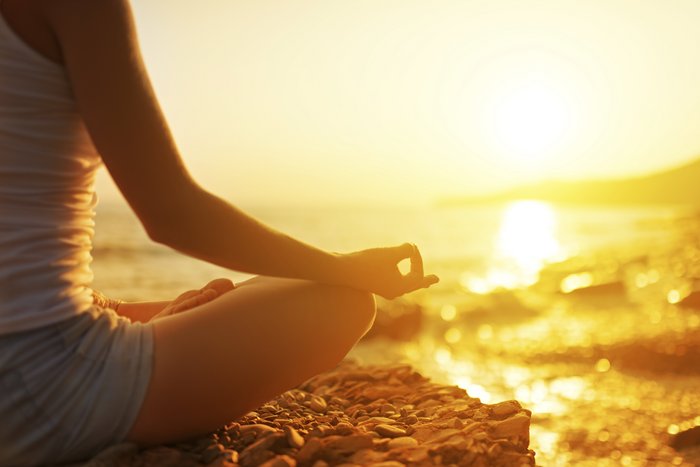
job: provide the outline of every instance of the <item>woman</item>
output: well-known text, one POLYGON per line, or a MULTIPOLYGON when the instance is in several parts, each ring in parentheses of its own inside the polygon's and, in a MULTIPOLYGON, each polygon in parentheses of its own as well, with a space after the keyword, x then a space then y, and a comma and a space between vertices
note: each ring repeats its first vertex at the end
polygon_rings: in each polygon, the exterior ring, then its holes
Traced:
POLYGON ((200 187, 188 174, 168 129, 144 69, 127 0, 1 0, 0 7, 0 383, 0 465, 72 461, 88 457, 111 443, 128 440, 145 445, 177 441, 211 431, 306 379, 337 364, 371 325, 376 311, 372 293, 391 298, 437 283, 437 276, 424 276, 420 254, 414 245, 370 249, 349 254, 330 253, 312 247, 265 226, 200 187), (103 162, 151 239, 198 259, 259 276, 235 286, 224 278, 184 294, 172 302, 118 304, 92 292, 89 264, 95 199, 93 188, 94 172, 103 162), (402 276, 396 263, 410 257, 411 273, 402 276))

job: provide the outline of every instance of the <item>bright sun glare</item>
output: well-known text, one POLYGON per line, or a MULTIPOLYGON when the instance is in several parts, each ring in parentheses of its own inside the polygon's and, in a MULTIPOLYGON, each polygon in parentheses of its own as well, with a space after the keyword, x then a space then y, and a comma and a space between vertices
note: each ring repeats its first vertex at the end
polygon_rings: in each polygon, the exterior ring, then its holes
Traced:
POLYGON ((531 162, 544 159, 560 144, 565 135, 569 125, 571 109, 567 107, 566 99, 556 89, 540 84, 527 84, 505 92, 496 99, 491 110, 491 137, 495 146, 500 148, 511 157, 524 158, 531 162))
POLYGON ((503 211, 489 268, 481 277, 470 272, 465 274, 461 281, 464 287, 474 293, 488 293, 499 288, 512 289, 531 285, 537 282, 541 270, 548 262, 564 259, 565 253, 558 239, 558 220, 556 212, 551 205, 538 201, 525 200, 510 203, 503 211))
POLYGON ((454 131, 470 151, 476 151, 495 167, 542 175, 555 171, 560 161, 564 161, 584 143, 591 115, 592 88, 586 75, 566 57, 541 50, 511 52, 479 65, 468 74, 456 99, 447 101, 445 109, 452 118, 454 131))

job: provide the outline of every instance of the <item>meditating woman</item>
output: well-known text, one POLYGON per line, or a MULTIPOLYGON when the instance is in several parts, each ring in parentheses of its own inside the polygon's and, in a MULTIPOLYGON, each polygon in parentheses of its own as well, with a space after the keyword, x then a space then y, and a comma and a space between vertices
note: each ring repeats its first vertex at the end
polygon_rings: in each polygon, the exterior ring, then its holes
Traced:
POLYGON ((341 254, 319 250, 271 229, 199 186, 186 171, 155 97, 143 65, 128 0, 0 0, 0 465, 56 463, 85 459, 110 444, 128 440, 145 445, 177 441, 210 432, 308 378, 337 364, 371 325, 376 310, 372 293, 392 298, 435 283, 438 277, 424 275, 419 250, 412 244, 341 254), (90 250, 93 231, 94 174, 103 162, 151 239, 190 256, 234 270, 258 275, 238 285, 221 278, 168 302, 118 303, 91 290, 90 250), (396 265, 404 258, 411 258, 411 272, 403 276, 396 265))

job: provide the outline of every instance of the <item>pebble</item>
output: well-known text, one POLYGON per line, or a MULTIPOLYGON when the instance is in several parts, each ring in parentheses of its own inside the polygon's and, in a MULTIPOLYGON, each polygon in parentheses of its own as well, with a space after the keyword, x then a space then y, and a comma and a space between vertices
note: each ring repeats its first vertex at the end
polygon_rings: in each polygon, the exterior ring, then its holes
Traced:
POLYGON ((418 422, 418 418, 414 415, 410 415, 405 418, 405 423, 411 425, 412 425, 418 422))
POLYGON ((247 433, 252 433, 258 436, 265 434, 278 432, 275 428, 264 424, 252 424, 250 425, 245 425, 241 426, 239 430, 241 435, 245 435, 247 433))
POLYGON ((238 465, 238 464, 227 460, 221 457, 206 465, 208 466, 206 467, 234 467, 238 465))
POLYGON ((521 408, 520 404, 516 401, 506 401, 496 404, 491 407, 492 413, 497 416, 505 416, 517 413, 521 408))
POLYGON ((322 446, 321 441, 317 438, 311 438, 306 441, 304 446, 298 451, 296 458, 299 463, 309 463, 316 457, 317 453, 321 450, 322 446))
POLYGON ((418 445, 418 441, 414 438, 409 437, 405 436, 401 436, 390 440, 388 444, 389 449, 402 448, 416 446, 418 445))
POLYGON ((372 438, 366 434, 353 434, 355 435, 330 437, 325 440, 324 447, 327 449, 342 453, 352 453, 361 449, 373 447, 373 443, 372 438))
MULTIPOLYGON (((528 449, 530 413, 513 400, 486 406, 459 388, 432 383, 407 366, 360 366, 347 360, 334 369, 310 379, 296 388, 284 393, 207 436, 168 446, 161 446, 138 452, 133 446, 115 449, 113 456, 124 455, 129 462, 118 464, 139 467, 171 466, 186 467, 232 467, 236 466, 293 467, 363 466, 392 467, 407 465, 434 466, 448 464, 510 466, 534 466, 534 452, 528 449)), ((105 466, 96 459, 91 467, 105 466)))
POLYGON ((216 444, 206 449, 201 455, 201 461, 208 464, 217 458, 224 455, 225 449, 223 445, 219 444, 216 444))
POLYGON ((302 447, 305 443, 304 439, 294 427, 289 425, 285 425, 284 429, 286 436, 287 441, 290 446, 297 449, 302 447))
POLYGON ((517 414, 511 417, 498 422, 492 426, 492 433, 497 438, 505 438, 514 436, 527 437, 529 436, 529 430, 530 418, 524 414, 517 414))
POLYGON ((230 462, 234 463, 238 463, 239 459, 239 454, 237 451, 228 449, 224 450, 222 454, 222 458, 230 462))
POLYGON ((375 425, 374 431, 380 435, 385 437, 394 438, 404 436, 407 434, 405 430, 395 426, 383 424, 375 425))
POLYGON ((293 458, 287 455, 279 455, 261 464, 261 467, 296 467, 297 461, 293 458))
POLYGON ((317 412, 321 413, 325 412, 327 408, 327 404, 325 400, 322 398, 318 396, 313 396, 310 401, 309 403, 309 407, 313 410, 317 412))

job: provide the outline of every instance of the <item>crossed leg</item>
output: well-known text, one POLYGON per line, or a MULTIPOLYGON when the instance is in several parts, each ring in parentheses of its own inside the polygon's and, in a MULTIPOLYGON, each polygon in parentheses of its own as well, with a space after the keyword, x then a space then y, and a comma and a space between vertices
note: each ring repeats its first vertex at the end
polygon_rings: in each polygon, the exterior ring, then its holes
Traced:
POLYGON ((210 432, 309 378, 336 365, 371 326, 375 315, 375 303, 372 294, 344 287, 327 285, 305 280, 264 277, 256 277, 242 283, 214 300, 189 310, 154 320, 155 354, 153 372, 147 393, 139 414, 127 437, 131 441, 146 445, 177 441, 210 432))

